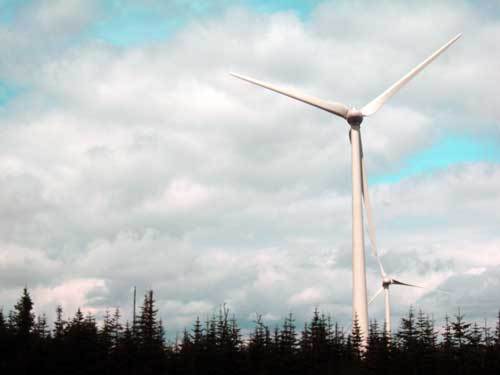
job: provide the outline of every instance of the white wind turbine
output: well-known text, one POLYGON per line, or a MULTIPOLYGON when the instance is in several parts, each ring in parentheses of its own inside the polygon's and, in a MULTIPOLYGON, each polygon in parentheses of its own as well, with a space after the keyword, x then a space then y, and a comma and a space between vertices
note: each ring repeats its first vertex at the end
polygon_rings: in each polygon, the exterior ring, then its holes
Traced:
POLYGON ((376 254, 374 231, 371 224, 371 210, 367 204, 368 196, 365 173, 363 173, 364 167, 360 130, 360 126, 364 118, 373 114, 379 110, 389 98, 395 94, 408 82, 442 53, 462 35, 459 34, 431 55, 385 91, 361 109, 351 108, 341 103, 327 101, 295 92, 291 90, 279 88, 273 85, 237 74, 230 73, 235 77, 303 102, 343 118, 347 121, 350 126, 351 152, 352 162, 352 273, 353 287, 352 291, 353 307, 353 322, 357 317, 361 332, 366 342, 368 330, 368 312, 364 247, 363 228, 362 197, 363 197, 368 216, 369 235, 372 243, 372 251, 376 254))
POLYGON ((391 337, 391 317, 390 294, 389 289, 390 285, 397 285, 410 287, 421 288, 425 288, 421 286, 400 281, 388 276, 385 272, 380 259, 379 260, 378 254, 375 254, 379 267, 382 280, 382 286, 375 294, 367 304, 371 304, 384 290, 385 302, 385 328, 388 339, 391 337))
MULTIPOLYGON (((384 290, 385 304, 385 328, 387 335, 387 337, 391 338, 391 317, 390 294, 390 286, 395 285, 426 289, 425 287, 421 286, 400 281, 393 278, 386 273, 383 267, 380 259, 377 252, 374 253, 379 267, 382 282, 382 286, 380 288, 373 296, 367 304, 371 304, 384 290)), ((433 290, 445 293, 449 293, 448 291, 440 289, 435 289, 433 290)), ((371 208, 367 204, 367 211, 371 212, 371 208)), ((373 223, 368 225, 374 229, 373 223)))

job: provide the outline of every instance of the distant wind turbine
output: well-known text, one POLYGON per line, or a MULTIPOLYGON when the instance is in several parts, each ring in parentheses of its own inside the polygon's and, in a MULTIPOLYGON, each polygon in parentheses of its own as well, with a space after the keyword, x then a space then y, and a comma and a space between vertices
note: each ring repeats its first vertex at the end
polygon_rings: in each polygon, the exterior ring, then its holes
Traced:
MULTIPOLYGON (((351 152, 352 162, 352 240, 353 308, 352 313, 353 321, 357 318, 365 343, 368 331, 368 312, 363 230, 362 195, 365 202, 365 208, 368 195, 367 184, 363 183, 364 167, 360 130, 360 126, 364 118, 377 112, 384 104, 390 98, 394 95, 408 82, 442 53, 456 41, 462 35, 459 34, 439 49, 381 94, 361 109, 351 108, 341 103, 328 101, 305 95, 291 90, 279 88, 273 85, 234 73, 229 73, 235 77, 313 106, 343 118, 347 121, 350 126, 351 152)), ((374 230, 369 230, 370 238, 374 235, 374 230)), ((372 247, 372 251, 376 252, 376 248, 372 247)))
POLYGON ((425 288, 421 286, 400 281, 388 276, 385 272, 381 262, 377 255, 377 261, 379 265, 382 281, 382 285, 381 287, 370 300, 367 304, 371 304, 384 290, 385 298, 385 328, 387 335, 387 337, 391 338, 391 313, 390 296, 389 289, 390 285, 397 285, 410 287, 421 288, 425 288))

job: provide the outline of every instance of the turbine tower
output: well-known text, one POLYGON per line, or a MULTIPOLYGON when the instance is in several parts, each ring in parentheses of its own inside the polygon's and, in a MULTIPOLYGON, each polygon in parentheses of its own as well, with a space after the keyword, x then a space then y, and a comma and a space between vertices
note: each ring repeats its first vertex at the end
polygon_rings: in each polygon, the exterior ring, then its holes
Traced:
MULTIPOLYGON (((292 90, 282 88, 260 81, 234 73, 229 73, 235 77, 313 106, 345 119, 350 127, 352 170, 352 282, 353 286, 352 291, 353 308, 352 312, 353 320, 357 318, 365 343, 368 331, 368 312, 363 229, 362 196, 364 196, 365 206, 368 194, 365 175, 362 171, 364 167, 360 130, 360 126, 364 118, 377 112, 384 104, 390 98, 395 94, 409 81, 456 41, 462 35, 459 34, 443 46, 360 110, 353 107, 351 108, 341 103, 328 101, 302 94, 292 90)), ((374 235, 374 231, 370 230, 370 238, 374 235)), ((372 241, 372 251, 377 252, 374 246, 372 241)))

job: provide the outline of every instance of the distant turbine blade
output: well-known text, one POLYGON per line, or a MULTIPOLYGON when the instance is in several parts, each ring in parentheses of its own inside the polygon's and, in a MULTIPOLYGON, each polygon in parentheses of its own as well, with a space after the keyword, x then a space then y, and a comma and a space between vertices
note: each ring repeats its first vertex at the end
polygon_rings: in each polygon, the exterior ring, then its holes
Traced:
POLYGON ((385 288, 381 287, 371 299, 368 303, 369 304, 371 304, 376 298, 383 290, 385 288))
POLYGON ((279 88, 269 84, 250 78, 234 73, 229 73, 233 76, 240 79, 248 82, 265 88, 292 98, 334 114, 343 118, 346 118, 349 108, 342 103, 332 102, 327 101, 309 96, 298 93, 291 90, 279 88))
POLYGON ((457 40, 463 35, 460 33, 442 47, 435 52, 389 88, 384 92, 376 98, 361 109, 363 116, 369 116, 373 114, 379 110, 389 98, 390 98, 396 93, 409 81, 428 65, 449 47, 457 40))
POLYGON ((414 287, 424 289, 431 291, 436 291, 448 294, 453 294, 449 291, 437 288, 432 289, 425 287, 407 283, 404 283, 400 281, 393 279, 392 278, 392 283, 396 285, 400 285, 414 287))
POLYGON ((378 253, 376 241, 376 237, 375 226, 373 220, 372 211, 368 188, 367 177, 364 160, 363 150, 362 146, 361 137, 360 135, 361 161, 362 185, 362 193, 366 214, 368 230, 372 253, 375 256, 379 266, 382 277, 385 277, 386 275, 380 259, 378 253))
POLYGON ((426 289, 425 287, 420 286, 412 284, 406 283, 393 279, 392 278, 392 283, 396 285, 401 285, 406 286, 419 288, 426 289))

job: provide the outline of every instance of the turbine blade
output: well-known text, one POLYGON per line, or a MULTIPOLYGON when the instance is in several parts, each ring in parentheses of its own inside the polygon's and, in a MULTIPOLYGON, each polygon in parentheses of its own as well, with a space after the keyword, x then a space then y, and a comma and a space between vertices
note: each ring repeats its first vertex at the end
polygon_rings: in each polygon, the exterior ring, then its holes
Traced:
POLYGON ((408 82, 442 53, 449 47, 457 40, 463 35, 460 33, 418 65, 398 81, 395 83, 380 95, 361 109, 363 116, 369 116, 373 114, 379 110, 389 98, 390 98, 396 93, 408 82))
POLYGON ((301 94, 291 90, 279 88, 273 85, 256 80, 234 73, 229 73, 233 76, 240 79, 248 82, 265 88, 270 90, 284 95, 321 109, 346 119, 348 107, 341 103, 327 101, 313 97, 301 94))
POLYGON ((363 149, 360 135, 361 161, 362 185, 362 195, 364 203, 366 214, 369 238, 371 246, 372 253, 375 257, 379 266, 382 277, 385 277, 386 275, 380 259, 378 253, 376 241, 376 237, 375 226, 373 220, 372 209, 369 195, 366 170, 365 167, 363 149))
POLYGON ((368 303, 369 304, 371 304, 378 296, 383 290, 385 288, 381 287, 370 300, 368 303))
POLYGON ((451 292, 449 291, 437 288, 432 289, 425 287, 413 284, 406 283, 393 279, 392 278, 392 283, 396 285, 401 285, 406 286, 419 288, 424 289, 431 291, 436 291, 448 294, 451 294, 451 292))
POLYGON ((426 289, 425 287, 413 284, 406 283, 393 279, 392 280, 392 284, 399 285, 401 285, 406 286, 419 288, 426 289))

